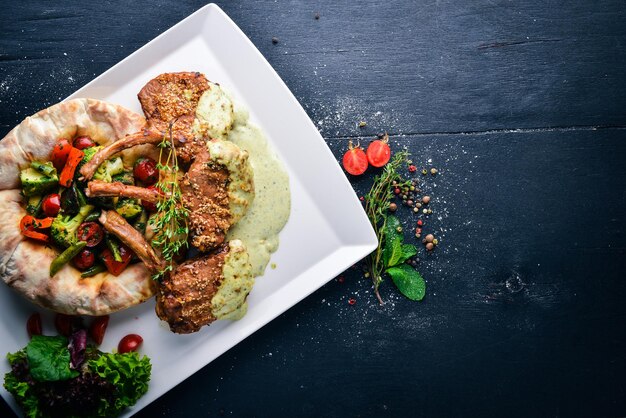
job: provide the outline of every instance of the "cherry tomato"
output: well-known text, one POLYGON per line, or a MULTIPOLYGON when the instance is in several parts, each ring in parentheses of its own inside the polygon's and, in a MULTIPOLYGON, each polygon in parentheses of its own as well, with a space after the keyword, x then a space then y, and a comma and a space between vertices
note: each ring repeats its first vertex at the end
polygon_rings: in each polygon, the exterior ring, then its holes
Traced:
POLYGON ((29 337, 31 337, 34 335, 42 335, 42 322, 41 317, 39 313, 34 313, 28 318, 26 327, 29 337))
POLYGON ((133 174, 136 180, 140 181, 146 185, 151 185, 157 182, 159 175, 158 171, 156 167, 156 163, 153 159, 149 158, 139 158, 134 165, 133 174))
POLYGON ((94 141, 88 136, 80 136, 76 138, 75 138, 73 142, 73 146, 78 149, 81 150, 92 147, 96 145, 94 141))
POLYGON ((390 148, 386 140, 385 139, 381 140, 375 140, 370 143, 367 149, 367 158, 370 164, 375 167, 381 167, 389 162, 391 153, 390 148))
POLYGON ((143 339, 140 335, 134 334, 128 334, 121 339, 118 345, 118 353, 126 353, 136 351, 139 347, 143 341, 143 339))
POLYGON ((95 256, 93 252, 89 249, 85 248, 75 256, 72 260, 75 267, 80 270, 85 270, 91 267, 95 264, 95 256))
POLYGON ((97 246, 102 240, 104 235, 102 229, 98 223, 94 222, 83 222, 79 227, 77 231, 77 236, 79 241, 84 241, 88 244, 86 246, 91 248, 97 246))
POLYGON ((73 331, 74 325, 74 319, 72 316, 58 313, 55 317, 55 327, 59 333, 64 336, 69 337, 73 331))
POLYGON ((42 203, 42 207, 44 214, 48 217, 56 217, 58 214, 61 207, 60 194, 53 193, 45 197, 42 203))
POLYGON ((65 165, 67 159, 72 147, 70 143, 67 139, 62 138, 58 140, 57 144, 53 147, 51 161, 59 174, 65 165))
POLYGON ((130 262, 133 255, 132 251, 126 246, 122 244, 119 246, 120 254, 122 258, 122 262, 117 262, 114 258, 112 252, 107 248, 102 251, 101 257, 108 271, 115 276, 117 276, 123 272, 130 262))
POLYGON ((91 337, 97 345, 102 344, 103 338, 109 322, 109 316, 108 315, 95 318, 90 327, 89 332, 91 337))
MULTIPOLYGON (((144 208, 149 212, 156 212, 157 208, 156 203, 151 202, 147 201, 142 201, 141 203, 144 208)), ((150 186, 146 188, 152 190, 158 190, 160 194, 162 194, 162 190, 157 187, 153 185, 150 186)))
POLYGON ((348 151, 344 154, 343 159, 343 164, 344 168, 349 174, 354 175, 359 175, 363 174, 366 170, 368 166, 368 160, 366 155, 362 148, 358 147, 360 146, 353 147, 351 142, 348 151))

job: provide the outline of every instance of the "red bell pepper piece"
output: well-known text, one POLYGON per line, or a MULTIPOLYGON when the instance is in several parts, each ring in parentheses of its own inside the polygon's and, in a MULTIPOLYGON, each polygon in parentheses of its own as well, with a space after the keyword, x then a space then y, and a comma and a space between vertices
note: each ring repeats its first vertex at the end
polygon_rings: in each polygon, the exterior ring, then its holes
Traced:
POLYGON ((64 187, 68 187, 72 184, 72 180, 74 176, 77 167, 84 156, 84 152, 76 148, 72 147, 70 151, 66 162, 61 173, 59 180, 59 184, 64 187))

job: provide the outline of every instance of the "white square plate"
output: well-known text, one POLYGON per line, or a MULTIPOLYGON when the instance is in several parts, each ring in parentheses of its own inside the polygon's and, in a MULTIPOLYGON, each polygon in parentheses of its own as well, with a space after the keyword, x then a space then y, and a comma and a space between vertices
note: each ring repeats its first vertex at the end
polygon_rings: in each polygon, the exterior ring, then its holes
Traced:
MULTIPOLYGON (((89 97, 117 103, 141 113, 136 95, 145 83, 160 73, 183 71, 200 71, 211 80, 221 84, 250 111, 251 119, 261 127, 288 170, 292 196, 292 209, 289 221, 280 235, 280 248, 271 258, 277 269, 268 268, 264 276, 259 277, 249 299, 249 313, 239 321, 219 321, 193 335, 176 335, 161 326, 155 314, 153 301, 113 315, 101 349, 111 351, 124 334, 139 333, 145 338, 141 351, 152 359, 153 373, 149 391, 126 416, 132 415, 304 298, 373 250, 377 243, 374 232, 351 187, 324 141, 299 103, 269 64, 235 23, 216 5, 210 3, 150 42, 73 94, 70 98, 89 97)), ((0 289, 0 304, 2 311, 0 322, 0 355, 17 350, 26 344, 25 322, 33 307, 3 285, 0 289)), ((53 334, 51 313, 44 316, 44 333, 53 334)), ((2 388, 2 395, 16 411, 12 396, 2 388)), ((1 373, 8 371, 8 363, 3 361, 1 373)))

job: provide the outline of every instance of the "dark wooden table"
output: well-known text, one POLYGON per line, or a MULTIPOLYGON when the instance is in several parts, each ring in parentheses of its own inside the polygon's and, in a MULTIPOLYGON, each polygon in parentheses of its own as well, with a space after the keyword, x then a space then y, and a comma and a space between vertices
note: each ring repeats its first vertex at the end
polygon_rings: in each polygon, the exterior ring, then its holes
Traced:
MULTIPOLYGON (((626 7, 623 0, 563 2, 546 0, 422 1, 244 1, 219 2, 279 73, 308 112, 339 159, 351 137, 366 143, 378 132, 389 131, 394 151, 407 146, 417 166, 436 166, 441 174, 424 182, 433 197, 433 211, 424 229, 438 233, 442 243, 433 255, 422 254, 420 268, 429 285, 423 303, 408 302, 387 283, 381 287, 387 306, 377 306, 367 281, 357 269, 344 273, 345 282, 333 281, 139 413, 138 417, 239 416, 626 416, 626 114, 626 7), (346 302, 352 296, 358 301, 353 307, 346 302)), ((196 1, 4 2, 0 28, 0 128, 3 135, 28 115, 63 98, 204 4, 196 1)), ((352 182, 361 196, 372 182, 369 174, 352 182)), ((415 220, 407 210, 400 215, 406 224, 415 220)), ((0 416, 9 416, 9 409, 2 403, 0 416)))

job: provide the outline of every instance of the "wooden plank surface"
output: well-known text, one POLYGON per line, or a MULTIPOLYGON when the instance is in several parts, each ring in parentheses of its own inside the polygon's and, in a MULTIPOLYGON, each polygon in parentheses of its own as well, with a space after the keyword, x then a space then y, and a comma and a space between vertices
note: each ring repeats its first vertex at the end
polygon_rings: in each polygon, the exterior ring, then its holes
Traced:
MULTIPOLYGON (((486 0, 482 1, 245 1, 218 2, 270 61, 315 122, 338 159, 346 149, 348 137, 366 143, 378 132, 389 131, 394 149, 409 148, 418 166, 438 167, 440 175, 420 179, 433 196, 433 212, 425 224, 441 238, 441 247, 432 255, 421 254, 420 268, 428 282, 427 298, 421 303, 408 302, 386 283, 382 290, 389 303, 379 308, 358 268, 349 271, 305 300, 137 415, 141 417, 158 416, 622 416, 626 414, 626 306, 626 222, 626 96, 626 9, 622 1, 575 2, 486 0)), ((199 7, 201 1, 5 3, 0 29, 0 133, 4 134, 26 116, 61 99, 199 7)), ((363 195, 374 172, 353 181, 356 194, 363 195)), ((400 214, 407 229, 416 219, 413 214, 400 214)), ((2 403, 0 417, 10 413, 2 403)))

